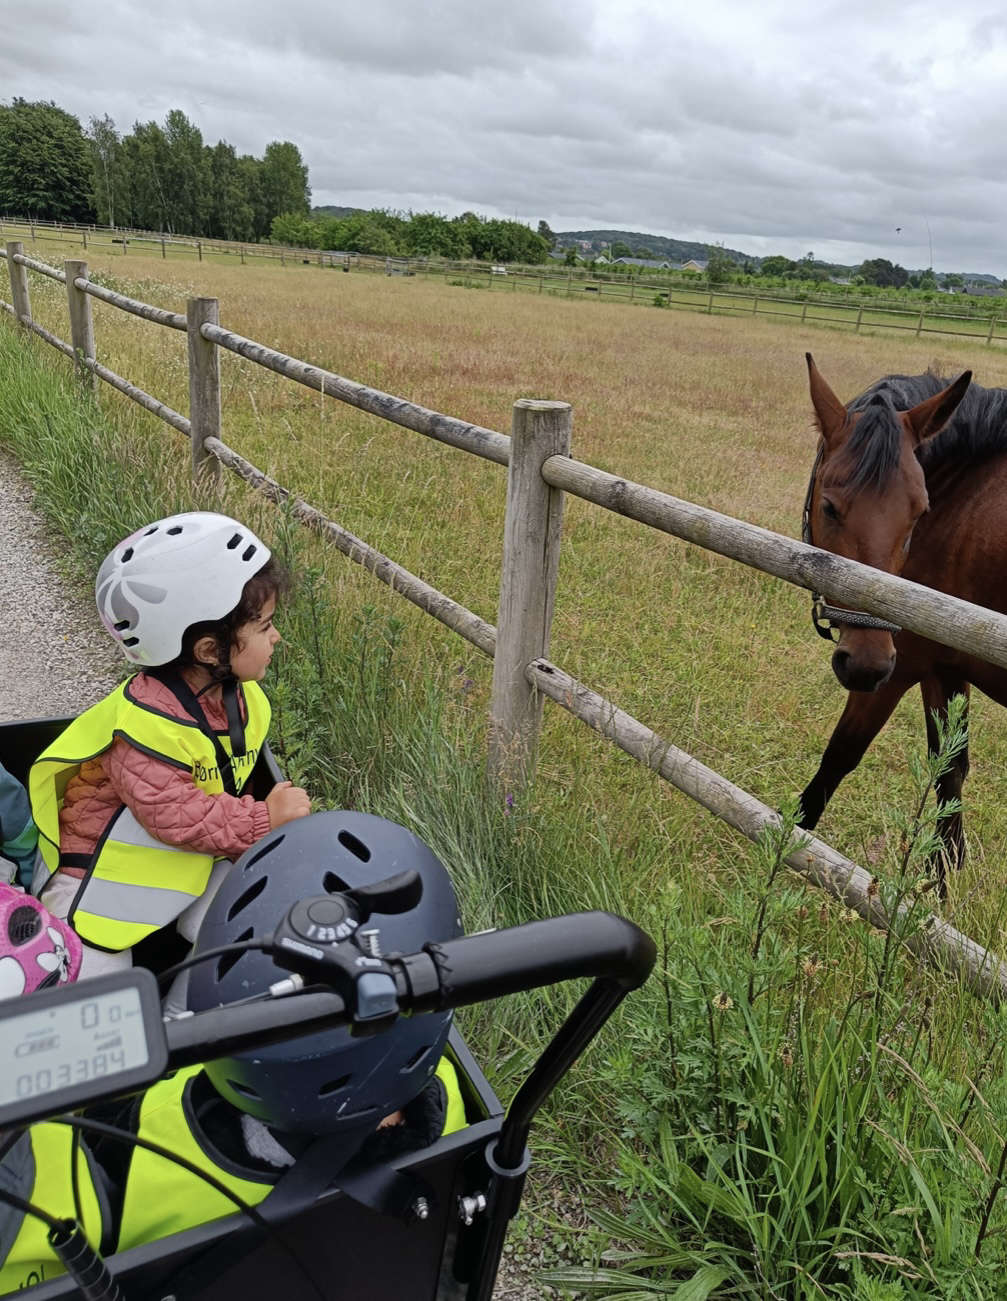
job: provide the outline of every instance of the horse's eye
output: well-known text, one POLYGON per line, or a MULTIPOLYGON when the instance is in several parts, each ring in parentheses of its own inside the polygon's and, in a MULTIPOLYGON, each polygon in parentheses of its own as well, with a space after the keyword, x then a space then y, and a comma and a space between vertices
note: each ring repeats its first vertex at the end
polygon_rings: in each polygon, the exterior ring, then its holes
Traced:
POLYGON ((822 512, 825 517, 832 520, 837 520, 838 516, 837 512, 832 502, 823 498, 822 505, 822 512))

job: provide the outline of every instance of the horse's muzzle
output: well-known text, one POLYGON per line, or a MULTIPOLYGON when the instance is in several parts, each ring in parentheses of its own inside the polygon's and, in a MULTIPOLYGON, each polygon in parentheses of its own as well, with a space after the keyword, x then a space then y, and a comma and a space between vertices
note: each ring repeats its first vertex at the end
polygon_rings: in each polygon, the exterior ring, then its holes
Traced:
POLYGON ((874 692, 886 683, 892 675, 896 661, 896 653, 893 649, 888 661, 875 659, 867 662, 838 645, 832 657, 832 667, 839 682, 848 691, 874 692))

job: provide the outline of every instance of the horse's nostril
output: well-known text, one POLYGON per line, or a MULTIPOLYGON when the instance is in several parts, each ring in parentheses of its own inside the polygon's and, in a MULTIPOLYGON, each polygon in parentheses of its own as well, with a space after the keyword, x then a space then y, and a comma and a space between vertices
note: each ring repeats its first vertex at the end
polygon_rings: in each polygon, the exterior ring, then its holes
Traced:
POLYGON ((832 665, 835 672, 840 675, 844 672, 850 659, 850 654, 847 650, 837 649, 834 653, 832 659, 832 665))

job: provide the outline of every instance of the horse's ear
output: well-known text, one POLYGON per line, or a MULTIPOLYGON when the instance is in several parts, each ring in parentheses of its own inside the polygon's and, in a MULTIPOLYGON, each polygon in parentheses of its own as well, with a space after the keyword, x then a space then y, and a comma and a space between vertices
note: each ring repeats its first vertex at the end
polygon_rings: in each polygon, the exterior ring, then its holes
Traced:
POLYGON ((818 427, 827 445, 833 445, 847 427, 847 411, 845 406, 835 395, 822 377, 816 366, 812 355, 808 351, 806 358, 808 367, 811 397, 818 427))
POLYGON ((972 371, 965 371, 956 381, 934 397, 919 404, 904 414, 904 421, 917 446, 940 432, 948 423, 966 393, 972 378, 972 371))

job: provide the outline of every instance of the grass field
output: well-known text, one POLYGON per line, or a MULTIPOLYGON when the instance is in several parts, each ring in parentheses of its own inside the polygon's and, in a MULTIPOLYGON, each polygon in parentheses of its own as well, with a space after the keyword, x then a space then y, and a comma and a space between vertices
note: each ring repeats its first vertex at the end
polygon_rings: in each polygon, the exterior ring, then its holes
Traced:
MULTIPOLYGON (((848 400, 885 372, 917 373, 935 361, 950 374, 968 366, 985 385, 1007 385, 1007 353, 972 344, 838 330, 819 323, 699 315, 511 293, 476 293, 431 279, 342 275, 312 267, 171 264, 92 255, 90 272, 105 284, 179 312, 190 294, 218 296, 222 324, 284 352, 454 416, 506 431, 518 397, 561 399, 574 405, 574 456, 606 470, 795 537, 815 446, 803 353, 810 349, 836 393, 848 400)), ((824 645, 811 628, 807 593, 582 503, 568 499, 552 652, 554 662, 773 807, 807 783, 844 701, 824 645)), ((590 906, 617 906, 666 939, 672 915, 721 947, 689 992, 673 977, 678 998, 721 989, 735 953, 740 971, 764 882, 742 839, 561 712, 547 709, 538 780, 506 831, 524 842, 521 882, 470 882, 474 925, 521 919, 515 912, 590 906), (565 825, 562 873, 545 837, 565 825)), ((501 468, 392 427, 225 354, 223 361, 225 441, 358 535, 487 619, 495 622, 505 475, 501 468)), ((350 654, 363 626, 394 628, 388 661, 410 700, 421 682, 437 696, 436 725, 477 756, 484 740, 490 662, 345 561, 305 542, 300 559, 319 573, 318 610, 357 631, 333 654, 350 654)), ((1007 819, 1001 798, 1007 735, 1001 711, 979 698, 973 706, 972 770, 965 793, 970 865, 952 882, 948 918, 978 941, 1007 951, 1003 893, 1007 819)), ((914 804, 908 756, 925 748, 917 696, 907 699, 827 811, 818 833, 879 873, 900 853, 895 811, 914 804)), ((188 411, 185 338, 94 302, 98 359, 178 410, 188 411)), ((186 501, 187 442, 106 389, 99 396, 104 421, 117 430, 117 452, 166 507, 186 501)), ((836 962, 828 983, 840 1000, 859 977, 862 943, 836 911, 790 885, 778 895, 780 935, 794 936, 787 918, 799 914, 799 948, 836 962)), ((972 1072, 992 1049, 986 1014, 966 998, 915 972, 937 1007, 940 1070, 948 1080, 972 1072)), ((34 318, 66 338, 66 306, 62 287, 31 275, 34 318)), ((331 793, 344 792, 334 755, 318 755, 302 737, 288 761, 331 793)), ((228 489, 228 506, 273 530, 272 514, 238 485, 228 489)), ((645 1146, 643 1121, 623 1118, 629 1151, 645 1146)), ((625 1087, 636 1066, 631 1051, 621 1070, 598 1078, 625 1087)), ((644 1025, 635 1022, 624 1043, 650 1052, 644 1025)), ((95 504, 94 536, 115 528, 95 504)), ((508 1031, 515 1051, 530 1022, 508 1031)), ((665 993, 673 964, 665 943, 665 993)))

